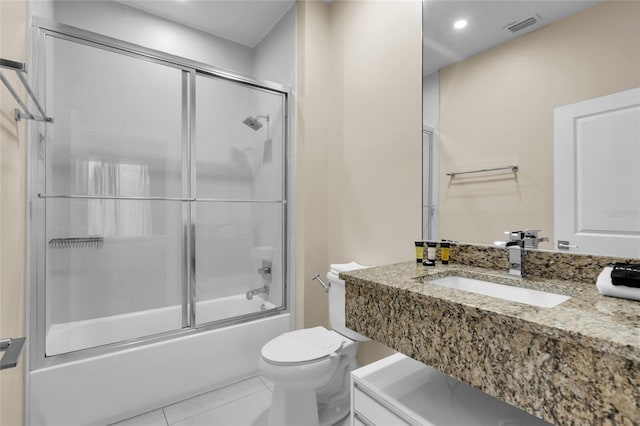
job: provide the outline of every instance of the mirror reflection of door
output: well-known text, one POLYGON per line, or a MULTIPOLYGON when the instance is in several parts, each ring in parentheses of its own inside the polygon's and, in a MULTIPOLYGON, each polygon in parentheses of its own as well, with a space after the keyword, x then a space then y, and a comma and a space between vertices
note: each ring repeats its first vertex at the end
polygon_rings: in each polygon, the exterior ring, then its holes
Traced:
POLYGON ((554 156, 555 160, 554 181, 554 215, 556 248, 562 251, 640 258, 640 167, 640 88, 636 88, 555 108, 554 156))
POLYGON ((437 150, 435 144, 434 130, 430 127, 424 126, 423 130, 422 147, 422 161, 423 179, 422 186, 423 190, 422 199, 422 236, 423 240, 434 240, 438 239, 437 224, 437 150))

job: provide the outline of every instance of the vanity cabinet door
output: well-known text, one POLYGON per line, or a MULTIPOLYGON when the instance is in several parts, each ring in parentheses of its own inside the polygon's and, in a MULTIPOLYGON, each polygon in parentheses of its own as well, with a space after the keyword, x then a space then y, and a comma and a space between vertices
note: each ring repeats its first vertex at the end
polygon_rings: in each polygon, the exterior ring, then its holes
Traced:
POLYGON ((404 355, 398 353, 351 372, 352 425, 379 426, 413 425, 420 426, 442 425, 483 425, 520 424, 530 426, 549 426, 550 424, 434 369, 404 355))
POLYGON ((368 394, 366 390, 354 384, 352 397, 354 406, 354 425, 363 424, 367 426, 372 425, 380 426, 389 425, 411 425, 406 421, 387 403, 385 404, 380 398, 376 398, 375 394, 368 394))

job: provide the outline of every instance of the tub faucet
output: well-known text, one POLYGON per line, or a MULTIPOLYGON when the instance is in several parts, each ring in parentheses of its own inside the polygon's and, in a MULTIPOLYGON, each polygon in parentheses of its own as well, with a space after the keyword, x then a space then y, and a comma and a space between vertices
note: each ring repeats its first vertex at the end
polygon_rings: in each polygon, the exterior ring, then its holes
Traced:
POLYGON ((545 241, 549 241, 547 237, 538 237, 539 230, 526 230, 522 231, 511 231, 504 233, 509 235, 510 240, 505 244, 508 249, 509 261, 509 274, 520 277, 525 276, 525 248, 538 248, 538 243, 545 241))
POLYGON ((255 295, 259 294, 263 294, 268 295, 269 293, 269 288, 266 284, 265 286, 247 291, 246 296, 247 300, 252 300, 255 295))

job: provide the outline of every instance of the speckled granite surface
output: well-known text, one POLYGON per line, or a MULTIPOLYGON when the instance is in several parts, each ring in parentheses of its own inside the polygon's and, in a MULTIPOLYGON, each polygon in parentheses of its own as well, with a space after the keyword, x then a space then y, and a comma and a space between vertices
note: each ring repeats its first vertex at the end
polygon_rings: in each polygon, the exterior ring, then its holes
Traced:
MULTIPOLYGON (((640 302, 604 297, 598 293, 593 280, 587 282, 535 277, 518 280, 508 276, 505 268, 484 268, 459 264, 461 253, 452 251, 452 264, 426 267, 410 262, 367 269, 340 274, 346 281, 347 301, 346 305, 347 325, 352 329, 535 415, 556 424, 640 424, 640 302), (430 283, 433 279, 454 274, 570 295, 571 299, 553 308, 540 308, 438 286, 430 283)), ((588 268, 578 261, 580 272, 574 276, 586 276, 588 268)), ((466 259, 469 263, 489 265, 480 255, 479 260, 466 259)), ((500 262, 500 252, 489 246, 488 250, 500 262)))
MULTIPOLYGON (((580 254, 542 250, 535 250, 527 249, 525 262, 526 274, 530 278, 559 279, 590 283, 594 282, 603 268, 617 262, 640 263, 638 259, 621 258, 580 254)), ((508 260, 507 249, 494 246, 483 245, 463 244, 458 243, 451 246, 451 262, 460 265, 476 266, 485 268, 508 269, 508 260)))

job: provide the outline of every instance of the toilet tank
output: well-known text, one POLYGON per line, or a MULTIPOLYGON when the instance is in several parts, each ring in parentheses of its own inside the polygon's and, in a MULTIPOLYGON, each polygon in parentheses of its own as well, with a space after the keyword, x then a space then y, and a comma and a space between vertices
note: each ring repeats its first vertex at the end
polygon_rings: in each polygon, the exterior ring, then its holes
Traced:
POLYGON ((371 339, 360 334, 346 327, 345 310, 345 281, 338 278, 338 273, 358 269, 367 268, 352 261, 352 263, 343 265, 332 265, 327 277, 331 285, 329 291, 329 312, 330 326, 333 330, 350 339, 358 341, 367 341, 371 339))

